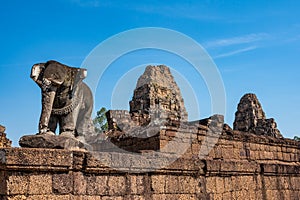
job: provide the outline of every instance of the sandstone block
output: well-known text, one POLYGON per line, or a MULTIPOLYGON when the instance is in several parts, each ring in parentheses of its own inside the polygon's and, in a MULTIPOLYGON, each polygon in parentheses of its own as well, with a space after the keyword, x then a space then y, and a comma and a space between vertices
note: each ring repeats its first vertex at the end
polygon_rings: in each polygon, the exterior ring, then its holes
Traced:
POLYGON ((30 175, 29 178, 29 194, 52 194, 52 176, 48 174, 41 174, 39 175, 30 175))
POLYGON ((105 196, 101 197, 101 200, 123 200, 123 197, 121 196, 105 196))
POLYGON ((291 184, 292 188, 293 191, 297 191, 296 190, 300 191, 300 184, 298 184, 300 181, 300 177, 292 177, 294 176, 290 177, 291 184))
POLYGON ((152 196, 153 200, 167 200, 169 199, 166 199, 166 195, 164 194, 153 194, 152 196))
POLYGON ((121 200, 146 200, 148 199, 144 196, 140 195, 126 195, 128 196, 123 196, 123 199, 121 200))
POLYGON ((97 187, 96 177, 95 175, 91 175, 86 177, 87 184, 86 188, 87 187, 86 189, 87 195, 98 195, 98 188, 97 190, 98 185, 97 187))
POLYGON ((188 176, 178 176, 178 180, 179 186, 178 191, 181 193, 194 194, 196 193, 197 181, 196 182, 195 178, 188 176))
POLYGON ((3 195, 5 195, 7 190, 7 186, 6 179, 7 179, 6 175, 4 171, 0 171, 0 178, 1 176, 0 181, 0 196, 3 195))
POLYGON ((216 177, 216 189, 215 193, 218 194, 223 194, 225 191, 224 178, 222 177, 216 177))
POLYGON ((266 198, 269 199, 283 199, 279 197, 281 196, 280 195, 278 191, 276 190, 272 190, 268 189, 266 192, 266 198))
POLYGON ((90 196, 86 195, 74 196, 74 195, 70 197, 70 200, 101 200, 101 196, 90 196))
POLYGON ((86 180, 82 172, 73 172, 74 188, 74 194, 77 195, 82 195, 86 194, 87 184, 86 180))
POLYGON ((56 168, 67 169, 71 167, 72 167, 72 152, 70 151, 62 150, 48 149, 14 148, 11 148, 7 149, 0 149, 0 154, 2 154, 4 160, 6 165, 21 166, 27 168, 25 167, 32 169, 38 168, 47 167, 48 170, 50 170, 52 166, 56 166, 52 168, 56 168))
POLYGON ((254 190, 254 195, 253 199, 258 200, 259 200, 263 199, 263 195, 262 190, 256 190, 255 192, 254 190))
POLYGON ((232 200, 233 198, 232 197, 232 193, 231 192, 227 192, 222 194, 222 199, 225 200, 232 200))
POLYGON ((267 188, 269 190, 276 190, 277 186, 277 181, 278 181, 277 177, 273 176, 265 176, 264 178, 265 188, 267 188))
MULTIPOLYGON (((97 194, 105 195, 109 193, 109 191, 108 193, 109 187, 108 182, 109 176, 97 176, 96 178, 96 182, 97 194)), ((116 184, 118 183, 120 182, 116 182, 116 184)))
POLYGON ((54 174, 53 177, 53 192, 56 194, 61 194, 59 195, 65 194, 69 194, 73 192, 73 175, 71 174, 54 174))
POLYGON ((25 200, 28 198, 24 195, 12 195, 14 196, 9 196, 6 198, 5 199, 3 198, 5 200, 25 200))
POLYGON ((179 191, 179 187, 178 176, 177 176, 170 175, 166 177, 166 193, 177 193, 179 191))
POLYGON ((224 177, 224 191, 225 193, 229 193, 233 191, 233 187, 231 177, 224 177))
POLYGON ((76 170, 81 170, 84 164, 86 156, 85 158, 85 152, 81 151, 73 151, 73 164, 72 168, 76 170))
POLYGON ((144 183, 144 177, 142 176, 138 176, 132 175, 131 174, 130 179, 131 187, 130 185, 131 190, 131 194, 143 194, 145 191, 145 184, 147 183, 144 183))
POLYGON ((166 190, 165 188, 166 186, 166 180, 165 176, 161 175, 152 175, 151 178, 151 187, 153 190, 155 195, 156 194, 164 194, 166 190))
POLYGON ((222 154, 222 158, 225 159, 232 159, 233 156, 232 155, 234 151, 233 147, 223 147, 221 150, 222 154))
POLYGON ((57 200, 55 199, 60 200, 70 200, 68 199, 73 198, 69 195, 30 195, 32 196, 26 197, 26 200, 50 200, 54 199, 57 200))
POLYGON ((120 195, 124 195, 126 192, 126 190, 125 177, 119 176, 109 176, 108 180, 109 194, 112 195, 116 196, 120 195))
POLYGON ((21 173, 17 173, 8 177, 7 186, 7 191, 8 195, 19 195, 28 194, 29 186, 29 176, 21 173))
POLYGON ((216 181, 216 177, 207 177, 206 181, 206 185, 207 193, 212 194, 214 194, 216 191, 216 186, 217 188, 216 181))
POLYGON ((294 200, 298 200, 300 195, 300 191, 298 190, 294 191, 296 190, 291 190, 290 193, 290 198, 288 199, 294 200))

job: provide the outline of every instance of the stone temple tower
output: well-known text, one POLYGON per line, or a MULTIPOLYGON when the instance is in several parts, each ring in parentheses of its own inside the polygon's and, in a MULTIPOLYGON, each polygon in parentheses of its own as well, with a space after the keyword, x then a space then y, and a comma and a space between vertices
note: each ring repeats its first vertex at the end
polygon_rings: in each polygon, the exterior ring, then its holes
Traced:
POLYGON ((158 125, 179 126, 181 122, 187 122, 188 116, 180 90, 171 73, 169 67, 162 65, 156 66, 147 66, 144 73, 140 77, 137 82, 136 88, 134 91, 132 99, 129 103, 130 107, 130 111, 120 110, 109 110, 106 115, 108 120, 109 130, 115 130, 117 129, 123 131, 129 130, 136 127, 151 125, 158 125))
POLYGON ((271 136, 277 138, 282 138, 282 136, 280 132, 277 127, 277 124, 273 118, 267 119, 264 111, 263 110, 261 105, 256 95, 254 94, 245 94, 241 99, 238 105, 238 109, 235 115, 234 128, 234 130, 253 133, 259 135, 264 135, 271 136))
POLYGON ((130 102, 130 113, 133 121, 138 121, 138 124, 143 125, 148 124, 150 119, 160 119, 168 121, 187 121, 188 117, 180 90, 171 73, 169 67, 162 65, 156 66, 147 66, 144 73, 139 77, 133 96, 132 100, 130 102))

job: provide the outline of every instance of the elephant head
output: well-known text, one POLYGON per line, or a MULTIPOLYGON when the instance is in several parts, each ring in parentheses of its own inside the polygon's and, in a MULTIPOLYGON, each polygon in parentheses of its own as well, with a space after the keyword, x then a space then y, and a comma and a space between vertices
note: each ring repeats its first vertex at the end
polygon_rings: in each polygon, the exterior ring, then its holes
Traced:
POLYGON ((87 69, 69 67, 56 61, 49 61, 45 63, 39 63, 32 66, 31 74, 30 76, 38 85, 41 89, 42 93, 42 109, 40 118, 39 123, 39 134, 50 133, 54 134, 56 127, 58 122, 62 131, 75 131, 75 123, 73 119, 72 113, 72 109, 70 107, 74 106, 74 100, 76 96, 77 87, 81 84, 82 80, 86 77, 87 73, 87 69), (65 110, 67 111, 60 113, 62 117, 62 122, 55 120, 54 124, 50 125, 51 119, 57 110, 57 112, 65 110))

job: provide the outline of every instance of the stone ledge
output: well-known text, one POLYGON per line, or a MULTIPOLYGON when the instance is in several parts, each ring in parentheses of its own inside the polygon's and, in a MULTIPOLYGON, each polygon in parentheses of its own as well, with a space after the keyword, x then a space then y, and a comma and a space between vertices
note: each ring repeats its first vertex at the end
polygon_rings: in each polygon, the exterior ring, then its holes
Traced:
POLYGON ((128 154, 113 152, 101 152, 96 155, 92 153, 80 151, 72 151, 56 149, 43 149, 21 148, 4 148, 0 150, 0 169, 9 170, 40 171, 81 171, 87 173, 108 173, 120 171, 121 173, 130 172, 134 173, 138 172, 149 171, 190 174, 190 173, 211 174, 255 174, 259 173, 278 174, 298 174, 300 171, 299 163, 286 162, 274 163, 270 162, 262 163, 258 161, 232 160, 201 160, 198 158, 177 158, 171 154, 156 153, 151 152, 148 154, 139 154, 140 157, 136 157, 138 154, 128 154), (156 162, 161 162, 159 166, 156 162), (155 166, 154 169, 150 167, 155 166))
POLYGON ((299 149, 300 149, 300 141, 298 141, 286 138, 275 138, 270 136, 260 135, 256 135, 251 133, 238 131, 233 131, 228 134, 229 133, 222 133, 224 134, 219 137, 222 139, 224 139, 233 141, 237 141, 253 143, 262 144, 266 144, 272 146, 272 145, 279 146, 279 145, 283 146, 287 146, 296 147, 299 149))
MULTIPOLYGON (((0 148, 0 195, 0 199, 100 199, 118 199, 122 200, 129 199, 195 199, 233 199, 239 197, 245 199, 263 199, 261 194, 266 194, 266 199, 272 199, 273 194, 287 192, 283 199, 291 199, 292 196, 296 196, 300 190, 299 164, 286 162, 275 163, 241 160, 202 160, 197 157, 181 158, 158 170, 146 171, 141 171, 148 163, 142 162, 156 162, 158 153, 141 153, 146 159, 135 163, 130 163, 131 155, 127 155, 128 161, 124 154, 115 152, 100 152, 98 159, 88 152, 54 149, 0 148), (132 169, 141 169, 138 173, 132 169), (113 169, 105 163, 112 164, 113 169), (119 167, 120 164, 124 164, 123 168, 119 167)), ((171 154, 165 154, 166 162, 174 158, 171 154)))
POLYGON ((272 174, 274 175, 278 174, 287 175, 292 175, 299 174, 300 172, 300 168, 299 164, 291 164, 287 165, 279 164, 261 164, 261 170, 262 170, 264 174, 268 174, 268 175, 272 174))
POLYGON ((223 174, 221 173, 228 174, 256 174, 261 172, 260 168, 260 164, 256 162, 250 161, 249 162, 245 161, 233 161, 215 160, 207 160, 206 163, 207 173, 212 174, 223 174))
POLYGON ((72 168, 73 160, 73 155, 72 151, 63 150, 49 149, 45 149, 23 148, 2 148, 0 151, 0 168, 20 170, 20 169, 32 171, 37 170, 68 170, 72 168))

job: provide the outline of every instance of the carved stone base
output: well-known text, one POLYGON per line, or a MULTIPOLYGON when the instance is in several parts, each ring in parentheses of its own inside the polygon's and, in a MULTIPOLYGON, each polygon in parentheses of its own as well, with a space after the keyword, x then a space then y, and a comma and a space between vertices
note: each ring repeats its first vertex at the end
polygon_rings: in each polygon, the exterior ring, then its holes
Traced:
POLYGON ((77 149, 84 149, 88 150, 90 148, 89 145, 73 137, 66 135, 58 135, 60 136, 47 134, 43 134, 41 135, 26 135, 20 138, 19 143, 20 147, 35 148, 40 148, 61 149, 66 149, 70 150, 77 149))

